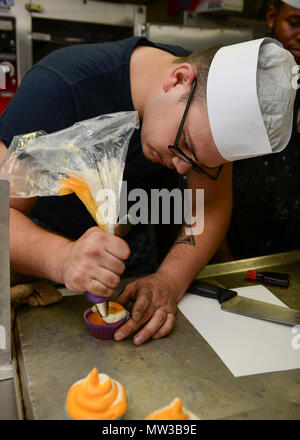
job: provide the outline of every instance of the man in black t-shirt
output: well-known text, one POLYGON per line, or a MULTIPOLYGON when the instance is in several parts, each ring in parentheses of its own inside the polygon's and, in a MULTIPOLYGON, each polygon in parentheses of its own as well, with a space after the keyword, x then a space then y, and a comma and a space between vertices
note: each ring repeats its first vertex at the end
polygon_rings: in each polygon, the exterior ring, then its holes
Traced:
MULTIPOLYGON (((42 130, 49 134, 70 126, 76 122, 113 112, 134 110, 130 89, 129 66, 131 54, 136 46, 152 46, 151 42, 143 38, 134 37, 115 43, 78 45, 52 53, 39 62, 26 74, 16 95, 0 120, 0 138, 8 148, 15 135, 42 130)), ((76 241, 88 229, 96 224, 78 198, 73 194, 65 197, 47 197, 39 198, 32 208, 31 215, 38 223, 76 241)), ((128 193, 134 188, 142 188, 149 194, 152 188, 162 188, 178 186, 178 175, 175 171, 146 159, 141 150, 140 129, 133 134, 128 151, 123 179, 127 184, 128 193)), ((126 277, 154 271, 155 247, 149 242, 147 225, 135 225, 125 239, 129 242, 132 252, 126 264, 126 277), (148 249, 153 252, 152 258, 146 255, 148 249)), ((178 225, 170 225, 168 229, 163 225, 155 230, 159 244, 158 253, 159 261, 171 243, 172 237, 178 230, 178 225)), ((160 46, 176 56, 187 56, 190 52, 176 46, 160 46)))
MULTIPOLYGON (((134 187, 144 185, 156 188, 156 181, 175 171, 186 176, 187 187, 193 191, 193 215, 197 214, 196 188, 205 189, 203 233, 195 233, 184 226, 181 233, 156 271, 152 274, 129 284, 118 299, 120 303, 134 302, 132 317, 115 333, 115 340, 121 340, 135 332, 134 342, 137 346, 150 338, 159 338, 169 333, 174 326, 177 304, 191 282, 212 256, 225 234, 229 223, 231 210, 231 160, 274 152, 285 147, 289 139, 293 105, 295 94, 291 86, 291 71, 295 64, 290 54, 278 46, 276 41, 261 40, 185 56, 187 52, 173 46, 156 45, 143 38, 134 37, 120 42, 70 47, 51 54, 37 64, 25 77, 17 93, 0 119, 0 161, 4 156, 13 135, 39 130, 50 133, 69 126, 78 121, 101 114, 136 109, 142 122, 141 130, 130 143, 124 178, 134 187), (271 96, 263 92, 271 83, 273 92, 271 96), (247 89, 239 78, 248 77, 247 89), (272 62, 274 53, 279 61, 275 66, 272 62), (277 84, 278 66, 282 80, 277 84), (270 114, 270 99, 275 113, 270 114), (220 92, 223 88, 223 98, 220 102, 220 92), (282 89, 287 97, 282 99, 282 89)), ((84 209, 76 199, 63 197, 41 202, 34 199, 11 199, 11 266, 14 270, 63 283, 72 290, 87 290, 97 295, 110 296, 118 284, 130 251, 128 244, 121 238, 107 234, 90 223, 84 209), (32 212, 53 226, 60 235, 39 227, 27 215, 32 212), (68 226, 70 217, 75 220, 73 230, 69 233, 68 226)))

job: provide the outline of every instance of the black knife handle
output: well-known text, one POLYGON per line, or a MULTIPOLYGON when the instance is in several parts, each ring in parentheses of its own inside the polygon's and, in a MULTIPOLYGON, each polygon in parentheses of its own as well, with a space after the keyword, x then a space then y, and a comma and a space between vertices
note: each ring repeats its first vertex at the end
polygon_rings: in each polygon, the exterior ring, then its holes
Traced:
POLYGON ((187 293, 190 293, 205 297, 213 298, 218 300, 220 304, 232 298, 238 294, 234 291, 216 286, 217 285, 210 284, 199 280, 195 280, 190 286, 187 290, 187 293))

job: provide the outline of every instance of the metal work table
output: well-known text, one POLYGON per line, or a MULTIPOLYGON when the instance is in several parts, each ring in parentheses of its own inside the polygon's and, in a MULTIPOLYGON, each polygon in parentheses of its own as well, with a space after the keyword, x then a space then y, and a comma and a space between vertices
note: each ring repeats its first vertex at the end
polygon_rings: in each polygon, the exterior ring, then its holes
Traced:
MULTIPOLYGON (((164 338, 150 341, 139 347, 134 346, 132 337, 122 342, 99 340, 90 336, 82 317, 82 313, 89 305, 83 295, 65 296, 62 302, 43 308, 18 307, 15 328, 16 356, 18 364, 25 419, 65 419, 64 404, 68 389, 76 381, 86 376, 94 367, 120 381, 125 387, 129 395, 129 403, 126 419, 142 419, 150 412, 169 403, 177 396, 182 398, 184 405, 204 419, 300 419, 300 369, 235 378, 214 351, 182 314, 178 312, 175 328, 171 334, 164 338)), ((289 273, 291 277, 291 285, 289 289, 267 286, 271 291, 290 307, 300 309, 300 251, 207 266, 198 277, 208 281, 217 282, 229 288, 246 285, 245 274, 247 269, 276 270, 289 273)), ((121 283, 119 291, 126 282, 121 283)))
POLYGON ((14 420, 18 419, 17 401, 16 396, 14 385, 14 379, 8 379, 0 382, 0 397, 1 395, 0 404, 0 420, 14 420))

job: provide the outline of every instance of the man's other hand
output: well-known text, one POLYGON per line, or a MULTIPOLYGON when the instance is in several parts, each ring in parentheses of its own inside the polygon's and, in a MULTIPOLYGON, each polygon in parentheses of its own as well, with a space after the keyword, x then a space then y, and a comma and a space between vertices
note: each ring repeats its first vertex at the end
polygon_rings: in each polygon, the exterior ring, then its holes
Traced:
POLYGON ((141 329, 134 337, 134 341, 135 345, 141 345, 150 338, 159 338, 168 334, 174 326, 175 322, 175 316, 177 308, 177 303, 175 299, 177 296, 174 291, 174 287, 170 286, 161 276, 154 274, 129 283, 116 301, 124 306, 130 301, 134 301, 131 318, 121 327, 115 332, 114 336, 115 340, 121 340, 140 329, 141 329))

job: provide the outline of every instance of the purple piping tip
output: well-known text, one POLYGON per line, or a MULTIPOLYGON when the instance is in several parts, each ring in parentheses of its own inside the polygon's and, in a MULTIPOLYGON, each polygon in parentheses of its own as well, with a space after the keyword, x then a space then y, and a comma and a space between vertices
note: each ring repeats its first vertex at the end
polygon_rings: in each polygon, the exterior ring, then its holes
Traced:
POLYGON ((109 300, 109 297, 95 295, 88 291, 85 291, 84 293, 88 301, 94 304, 97 304, 105 302, 109 300))

